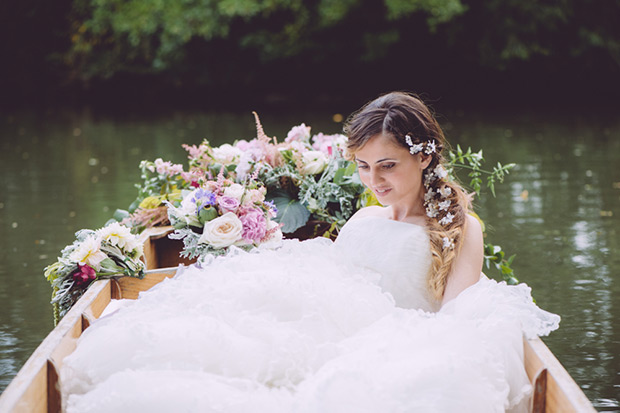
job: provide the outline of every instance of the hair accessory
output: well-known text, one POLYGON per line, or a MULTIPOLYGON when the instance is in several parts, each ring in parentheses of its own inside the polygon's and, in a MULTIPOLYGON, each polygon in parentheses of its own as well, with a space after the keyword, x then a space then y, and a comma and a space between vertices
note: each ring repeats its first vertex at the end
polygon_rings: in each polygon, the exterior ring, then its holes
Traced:
POLYGON ((443 240, 443 245, 442 249, 454 249, 455 246, 454 243, 453 239, 452 239, 448 237, 443 237, 442 242, 443 240))
POLYGON ((440 188, 439 187, 438 192, 443 198, 446 198, 451 195, 452 191, 452 189, 448 186, 444 186, 443 188, 440 188))
POLYGON ((452 213, 448 212, 440 221, 439 219, 439 224, 445 226, 451 223, 452 223, 453 220, 455 216, 452 213))

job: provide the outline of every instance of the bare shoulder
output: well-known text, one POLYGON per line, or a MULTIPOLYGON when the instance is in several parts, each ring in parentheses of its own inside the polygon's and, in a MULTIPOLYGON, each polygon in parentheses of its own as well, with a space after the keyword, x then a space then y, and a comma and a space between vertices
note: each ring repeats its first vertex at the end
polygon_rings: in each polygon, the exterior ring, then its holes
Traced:
POLYGON ((474 216, 470 214, 466 214, 466 222, 464 230, 464 237, 463 246, 464 248, 468 246, 473 247, 477 249, 483 246, 483 237, 482 226, 479 220, 474 216))
POLYGON ((382 217, 385 216, 385 208, 380 206, 369 206, 361 209, 356 212, 350 219, 351 220, 357 219, 370 216, 378 216, 382 217))
POLYGON ((482 227, 478 219, 473 216, 468 214, 466 220, 460 248, 453 264, 452 270, 448 277, 442 304, 444 304, 457 296, 465 289, 474 284, 479 280, 482 269, 484 253, 482 227))

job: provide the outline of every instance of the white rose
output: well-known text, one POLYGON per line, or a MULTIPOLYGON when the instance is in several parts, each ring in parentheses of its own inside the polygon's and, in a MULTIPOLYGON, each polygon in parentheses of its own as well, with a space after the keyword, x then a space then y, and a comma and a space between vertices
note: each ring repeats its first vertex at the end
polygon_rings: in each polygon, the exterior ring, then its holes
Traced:
POLYGON ((239 159, 243 152, 240 149, 229 144, 224 144, 219 147, 213 148, 213 156, 216 161, 223 164, 228 164, 233 163, 239 159))
POLYGON ((245 189, 242 185, 234 183, 224 189, 224 196, 235 198, 240 201, 244 194, 245 190, 245 189))
POLYGON ((215 248, 224 248, 233 244, 241 238, 242 234, 243 225, 239 218, 232 212, 229 212, 206 223, 204 227, 203 233, 200 238, 199 243, 209 244, 215 248))
POLYGON ((323 152, 319 151, 307 151, 302 153, 303 166, 300 171, 302 175, 312 175, 320 173, 324 170, 327 164, 327 157, 323 152))

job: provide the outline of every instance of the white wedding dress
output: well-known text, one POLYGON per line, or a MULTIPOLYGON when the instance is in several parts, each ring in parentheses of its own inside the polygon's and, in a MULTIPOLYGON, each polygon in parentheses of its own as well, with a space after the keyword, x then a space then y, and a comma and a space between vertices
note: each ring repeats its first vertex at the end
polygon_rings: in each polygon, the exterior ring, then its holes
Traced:
POLYGON ((493 412, 526 410, 531 388, 523 367, 522 336, 546 335, 558 327, 559 317, 539 309, 533 302, 527 285, 510 286, 483 278, 442 308, 426 291, 426 277, 430 262, 429 239, 423 227, 376 217, 369 217, 347 222, 335 243, 325 239, 304 241, 286 240, 280 249, 245 252, 238 250, 214 260, 202 268, 182 268, 177 276, 144 293, 138 300, 115 302, 116 309, 101 318, 84 332, 75 351, 65 359, 61 374, 64 408, 70 412, 321 412, 493 412))

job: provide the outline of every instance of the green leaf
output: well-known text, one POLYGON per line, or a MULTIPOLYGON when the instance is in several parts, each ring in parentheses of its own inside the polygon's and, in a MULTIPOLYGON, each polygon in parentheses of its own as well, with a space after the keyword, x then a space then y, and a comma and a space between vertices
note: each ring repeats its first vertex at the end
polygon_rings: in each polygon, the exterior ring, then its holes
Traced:
POLYGON ((122 220, 130 215, 128 211, 127 210, 117 209, 116 209, 112 217, 112 218, 118 222, 121 222, 122 220))
POLYGON ((266 199, 274 202, 278 210, 278 213, 275 219, 276 222, 283 224, 281 229, 283 233, 291 233, 305 225, 310 217, 310 213, 304 205, 296 199, 292 198, 287 192, 280 190, 276 190, 269 194, 267 194, 266 199))

